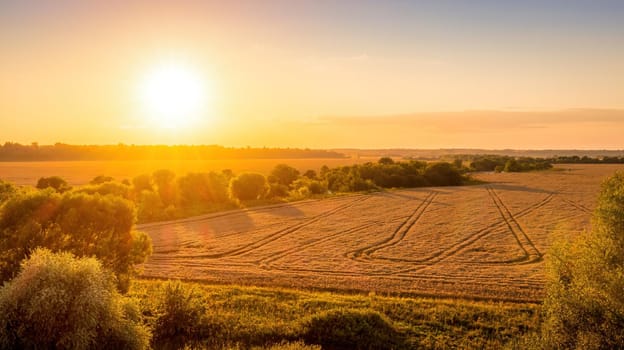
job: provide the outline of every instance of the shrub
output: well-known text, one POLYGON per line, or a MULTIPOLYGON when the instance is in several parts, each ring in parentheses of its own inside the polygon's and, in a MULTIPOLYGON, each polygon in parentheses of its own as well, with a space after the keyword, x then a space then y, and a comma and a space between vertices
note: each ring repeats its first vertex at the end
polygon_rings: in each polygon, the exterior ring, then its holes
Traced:
POLYGON ((5 349, 25 348, 30 349, 42 348, 77 349, 108 349, 112 348, 135 349, 146 349, 149 341, 149 332, 142 324, 134 300, 121 296, 115 289, 114 277, 94 258, 76 258, 68 253, 53 254, 49 250, 37 249, 32 254, 30 258, 22 263, 22 269, 16 278, 0 289, 0 348, 5 349))
POLYGON ((607 349, 624 348, 624 296, 622 292, 624 288, 624 173, 617 173, 603 183, 597 207, 594 213, 592 224, 592 231, 571 245, 555 246, 549 258, 549 278, 547 288, 547 296, 544 303, 544 316, 545 320, 542 330, 543 344, 548 348, 575 349, 607 349))
POLYGON ((11 183, 0 180, 0 205, 4 202, 8 200, 9 198, 17 192, 17 188, 12 184, 11 183))
POLYGON ((136 193, 140 193, 143 191, 153 191, 153 188, 152 181, 150 176, 146 174, 142 174, 133 178, 132 181, 133 186, 136 193))
POLYGON ((386 317, 372 310, 357 310, 342 309, 325 312, 311 317, 305 326, 304 337, 306 343, 321 345, 323 349, 394 349, 405 348, 403 336, 391 323, 386 317))
POLYGON ((289 194, 289 190, 288 186, 283 185, 276 182, 269 184, 269 190, 267 194, 267 197, 271 198, 282 197, 287 197, 289 194))
POLYGON ((89 184, 93 185, 97 185, 102 184, 106 182, 110 182, 114 181, 114 178, 110 176, 100 175, 98 175, 89 182, 89 184))
POLYGON ((287 186, 289 186, 297 179, 299 175, 299 171, 292 167, 285 164, 278 164, 272 171, 270 175, 280 184, 287 186))
POLYGON ((182 205, 186 206, 203 205, 213 203, 223 203, 228 201, 227 186, 226 178, 223 174, 214 172, 208 173, 190 173, 178 179, 178 186, 180 193, 180 200, 182 205))
POLYGON ((175 173, 169 170, 165 169, 155 171, 152 175, 153 181, 156 185, 158 192, 162 202, 166 206, 171 205, 175 203, 177 199, 177 190, 175 182, 175 173))
POLYGON ((41 189, 52 188, 56 191, 61 193, 67 191, 71 189, 71 187, 65 180, 58 176, 54 176, 50 177, 43 177, 39 179, 36 185, 36 188, 41 189))
POLYGON ((154 347, 166 349, 179 349, 187 346, 196 347, 205 342, 209 342, 213 327, 210 323, 206 315, 207 310, 202 291, 192 285, 184 284, 178 281, 168 282, 163 285, 157 307, 157 313, 153 331, 154 332, 153 343, 154 347))
POLYGON ((268 189, 268 185, 266 179, 263 175, 255 173, 244 173, 231 180, 230 185, 230 193, 233 198, 240 200, 249 200, 258 199, 265 195, 268 189))
POLYGON ((454 168, 451 164, 443 162, 439 162, 428 165, 425 171, 424 176, 428 182, 432 185, 437 186, 454 186, 461 185, 463 181, 462 175, 454 168))
POLYGON ((94 194, 107 195, 111 195, 120 197, 126 199, 130 199, 130 187, 126 185, 121 183, 111 182, 106 182, 98 184, 82 187, 74 191, 80 193, 94 194))
POLYGON ((100 259, 105 266, 115 272, 120 282, 127 282, 128 277, 134 270, 134 265, 145 261, 151 250, 151 243, 149 237, 143 233, 134 231, 133 227, 136 219, 132 203, 119 197, 95 195, 67 192, 61 195, 49 190, 19 194, 12 197, 4 206, 0 214, 0 278, 5 281, 13 277, 17 272, 20 263, 33 248, 45 247, 54 251, 67 250, 78 256, 94 256, 100 259))

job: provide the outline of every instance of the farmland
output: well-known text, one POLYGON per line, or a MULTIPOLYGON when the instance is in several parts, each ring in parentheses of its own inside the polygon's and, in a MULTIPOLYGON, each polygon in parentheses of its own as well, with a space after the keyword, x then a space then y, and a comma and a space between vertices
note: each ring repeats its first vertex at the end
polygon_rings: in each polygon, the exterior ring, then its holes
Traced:
POLYGON ((555 238, 575 235, 589 228, 590 216, 601 179, 624 167, 615 165, 560 165, 553 171, 507 174, 484 173, 477 176, 487 184, 461 187, 426 188, 380 192, 366 195, 351 195, 225 212, 170 222, 148 224, 138 227, 153 238, 154 253, 144 268, 144 276, 163 278, 180 278, 213 282, 414 295, 445 296, 517 301, 538 301, 543 297, 544 257, 555 238))

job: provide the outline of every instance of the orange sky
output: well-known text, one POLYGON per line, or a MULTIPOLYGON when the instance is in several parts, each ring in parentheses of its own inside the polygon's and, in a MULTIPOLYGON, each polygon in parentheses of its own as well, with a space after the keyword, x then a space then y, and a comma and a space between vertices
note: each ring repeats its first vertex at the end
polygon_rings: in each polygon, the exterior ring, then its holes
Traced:
POLYGON ((127 1, 87 2, 74 1, 40 2, 30 0, 0 3, 0 141, 91 144, 112 143, 180 143, 252 146, 406 148, 470 147, 482 148, 624 148, 620 135, 624 129, 624 6, 614 0, 592 5, 588 1, 516 2, 475 1, 469 6, 442 0, 434 4, 361 1, 327 2, 251 1, 226 4, 215 1, 127 1), (210 95, 199 119, 187 128, 157 128, 142 112, 135 92, 147 70, 163 61, 176 61, 188 67, 208 86, 210 95))

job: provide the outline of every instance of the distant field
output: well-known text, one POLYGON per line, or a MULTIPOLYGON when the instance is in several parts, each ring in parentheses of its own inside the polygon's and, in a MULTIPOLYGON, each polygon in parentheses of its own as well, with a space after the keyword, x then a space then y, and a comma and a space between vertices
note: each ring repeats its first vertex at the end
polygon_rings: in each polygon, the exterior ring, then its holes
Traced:
POLYGON ((214 282, 404 294, 463 297, 521 301, 539 301, 543 296, 544 257, 555 237, 575 235, 589 227, 590 217, 601 180, 616 170, 624 170, 624 165, 560 165, 553 171, 522 173, 480 174, 478 178, 490 182, 486 185, 389 191, 367 195, 353 195, 322 200, 310 200, 282 205, 219 213, 174 222, 149 224, 139 226, 153 238, 154 253, 145 267, 145 276, 165 278, 182 278, 214 282))
POLYGON ((318 171, 323 165, 333 167, 371 161, 377 161, 377 157, 362 157, 358 158, 297 159, 244 159, 222 160, 142 161, 85 161, 19 162, 0 162, 0 179, 12 182, 21 185, 35 185, 38 179, 45 176, 61 176, 72 185, 81 185, 87 183, 96 176, 101 175, 113 176, 116 180, 130 179, 140 174, 151 173, 159 169, 169 169, 180 175, 192 172, 220 171, 224 169, 230 169, 236 173, 249 171, 267 174, 277 164, 284 163, 304 171, 310 169, 318 171))

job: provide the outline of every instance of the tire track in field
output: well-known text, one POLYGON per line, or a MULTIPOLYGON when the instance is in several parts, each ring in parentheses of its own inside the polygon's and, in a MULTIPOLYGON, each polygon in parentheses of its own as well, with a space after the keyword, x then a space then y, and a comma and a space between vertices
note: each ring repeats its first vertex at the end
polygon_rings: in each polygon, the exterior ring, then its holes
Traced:
POLYGON ((541 260, 543 255, 538 249, 519 223, 509 209, 500 198, 494 189, 489 186, 485 187, 510 231, 515 238, 518 244, 525 253, 526 255, 526 263, 535 262, 541 260))
POLYGON ((416 208, 399 226, 390 236, 380 241, 374 243, 368 246, 363 247, 347 253, 345 255, 353 259, 365 258, 369 258, 372 253, 381 249, 398 244, 400 242, 404 239, 407 233, 422 216, 433 200, 439 193, 432 191, 427 196, 416 208))
MULTIPOLYGON (((462 238, 446 249, 442 250, 420 259, 414 259, 400 258, 381 256, 375 256, 374 260, 382 260, 391 261, 399 263, 407 263, 426 264, 426 266, 417 269, 419 269, 433 265, 452 257, 459 253, 464 249, 491 234, 493 231, 506 225, 507 224, 503 217, 499 220, 494 222, 489 225, 478 230, 473 233, 462 238)), ((520 211, 515 216, 519 218, 527 215, 549 203, 553 198, 555 194, 551 193, 540 201, 529 206, 520 211)), ((510 259, 507 263, 509 264, 518 262, 518 259, 510 259)), ((406 271, 410 271, 413 269, 408 269, 406 271)))
POLYGON ((258 263, 264 268, 269 269, 271 268, 271 264, 288 256, 308 248, 314 246, 330 241, 340 236, 346 235, 362 231, 374 226, 381 224, 381 222, 374 221, 376 222, 369 222, 343 231, 339 231, 334 233, 304 244, 281 251, 272 256, 261 259, 258 263))
POLYGON ((323 213, 317 215, 309 219, 291 226, 281 229, 251 243, 246 244, 241 247, 229 250, 229 251, 219 253, 196 255, 195 258, 208 258, 212 259, 235 256, 239 256, 248 253, 280 239, 301 229, 332 215, 347 209, 370 198, 370 196, 363 196, 323 213))
POLYGON ((563 201, 571 205, 577 209, 583 212, 591 214, 592 212, 592 210, 584 206, 566 198, 562 198, 563 201))

